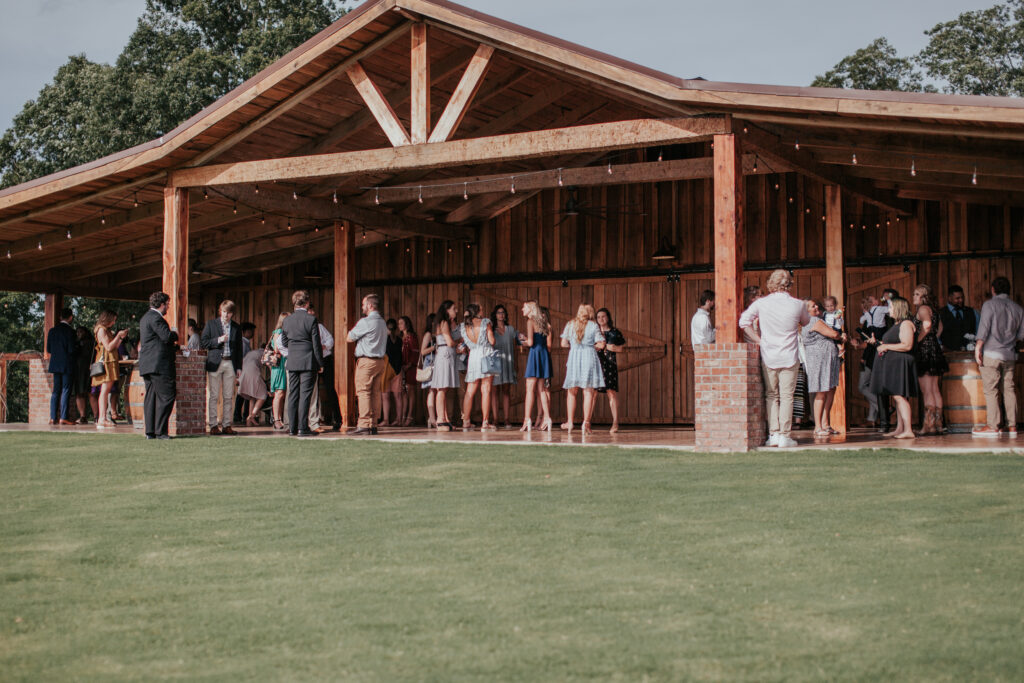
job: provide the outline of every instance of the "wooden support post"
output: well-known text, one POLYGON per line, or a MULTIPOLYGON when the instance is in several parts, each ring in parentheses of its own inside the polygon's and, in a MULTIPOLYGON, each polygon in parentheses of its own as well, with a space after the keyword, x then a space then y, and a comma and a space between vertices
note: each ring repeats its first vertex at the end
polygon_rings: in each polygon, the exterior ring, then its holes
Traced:
MULTIPOLYGON (((826 234, 825 238, 826 260, 826 294, 836 297, 839 306, 847 313, 842 222, 842 189, 836 185, 825 185, 826 234)), ((839 382, 830 414, 829 422, 832 428, 845 435, 847 429, 846 392, 846 363, 840 366, 839 382)))
POLYGON ((744 180, 742 168, 742 153, 740 141, 734 134, 714 135, 714 175, 713 180, 715 223, 714 238, 716 337, 716 343, 736 343, 740 340, 738 322, 742 301, 743 276, 742 272, 744 223, 744 180))
POLYGON ((416 144, 427 143, 430 131, 430 69, 427 39, 427 25, 423 23, 417 23, 412 26, 411 37, 411 110, 410 114, 411 126, 411 143, 416 144))
POLYGON ((354 427, 357 408, 354 383, 354 372, 355 368, 354 349, 346 340, 347 334, 357 321, 359 316, 356 298, 355 275, 355 231, 351 223, 343 221, 335 224, 334 231, 334 327, 336 340, 334 357, 335 367, 335 386, 338 396, 343 428, 354 427))
POLYGON ((48 357, 49 353, 47 346, 47 340, 50 330, 60 322, 59 314, 63 306, 63 296, 59 293, 49 293, 45 294, 44 313, 43 350, 44 356, 48 357))
POLYGON ((183 339, 186 335, 187 325, 189 264, 188 259, 189 216, 189 199, 187 191, 179 188, 164 187, 164 214, 162 291, 168 294, 170 299, 166 318, 170 327, 176 330, 183 339))

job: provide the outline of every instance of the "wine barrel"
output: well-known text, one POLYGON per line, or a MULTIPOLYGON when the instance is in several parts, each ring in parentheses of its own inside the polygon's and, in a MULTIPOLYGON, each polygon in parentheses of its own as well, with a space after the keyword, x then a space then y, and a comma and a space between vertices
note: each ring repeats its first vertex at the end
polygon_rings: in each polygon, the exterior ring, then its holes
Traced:
POLYGON ((127 390, 127 409, 134 427, 139 428, 144 428, 144 404, 145 388, 143 378, 134 372, 127 390))
POLYGON ((986 421, 986 407, 980 370, 975 362, 973 352, 952 352, 945 355, 950 369, 942 378, 941 390, 944 407, 944 418, 947 429, 954 433, 970 432, 976 425, 983 425, 986 421))

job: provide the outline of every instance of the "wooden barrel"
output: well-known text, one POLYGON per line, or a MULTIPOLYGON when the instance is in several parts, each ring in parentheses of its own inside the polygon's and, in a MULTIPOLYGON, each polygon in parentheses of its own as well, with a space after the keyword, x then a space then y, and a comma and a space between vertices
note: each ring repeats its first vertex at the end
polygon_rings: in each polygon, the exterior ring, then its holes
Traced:
POLYGON ((144 424, 144 404, 145 388, 143 378, 133 372, 127 393, 127 409, 134 427, 143 428, 144 424))
POLYGON ((942 378, 941 389, 944 407, 944 417, 947 429, 954 433, 970 432, 976 425, 983 425, 986 421, 986 407, 980 370, 975 362, 973 352, 950 352, 945 355, 950 369, 942 378))

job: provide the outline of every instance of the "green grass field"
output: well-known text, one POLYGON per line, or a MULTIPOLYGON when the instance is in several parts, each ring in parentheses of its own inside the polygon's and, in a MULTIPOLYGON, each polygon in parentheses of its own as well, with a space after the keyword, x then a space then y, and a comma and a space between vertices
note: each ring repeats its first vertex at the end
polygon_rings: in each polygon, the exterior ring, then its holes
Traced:
POLYGON ((132 437, 6 433, 0 444, 0 681, 161 679, 470 680, 1022 680, 1024 669, 1024 460, 1016 456, 843 452, 713 455, 595 448, 405 445, 344 441, 185 439, 155 443, 132 437))

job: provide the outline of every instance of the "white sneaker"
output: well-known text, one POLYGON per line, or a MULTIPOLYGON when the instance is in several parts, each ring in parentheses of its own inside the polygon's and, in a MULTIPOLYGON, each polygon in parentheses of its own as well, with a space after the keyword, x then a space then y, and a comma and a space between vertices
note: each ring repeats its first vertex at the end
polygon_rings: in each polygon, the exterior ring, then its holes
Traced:
POLYGON ((779 444, 778 440, 780 435, 777 433, 771 433, 766 444, 767 447, 777 447, 779 444))
POLYGON ((798 446, 798 442, 790 437, 783 435, 779 435, 777 445, 780 448, 792 448, 798 446))

